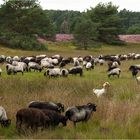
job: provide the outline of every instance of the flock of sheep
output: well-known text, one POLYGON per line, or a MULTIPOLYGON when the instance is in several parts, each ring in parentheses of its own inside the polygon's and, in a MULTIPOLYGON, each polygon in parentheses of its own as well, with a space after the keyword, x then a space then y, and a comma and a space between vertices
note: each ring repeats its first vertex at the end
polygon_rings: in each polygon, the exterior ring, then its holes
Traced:
MULTIPOLYGON (((60 114, 63 112, 64 112, 64 105, 61 103, 45 102, 33 101, 28 104, 28 107, 18 110, 16 114, 16 127, 18 132, 20 133, 24 131, 25 130, 29 130, 30 127, 35 133, 38 129, 39 126, 42 129, 53 128, 57 126, 61 123, 65 126, 67 125, 67 121, 69 120, 73 122, 73 123, 76 128, 76 123, 82 121, 88 121, 91 116, 92 112, 96 111, 96 105, 92 103, 89 103, 85 105, 77 106, 73 106, 66 109, 65 114, 65 115, 60 114)), ((7 127, 11 124, 11 120, 9 119, 8 118, 5 110, 1 105, 0 107, 0 123, 2 127, 7 127)))
MULTIPOLYGON (((6 69, 6 73, 9 75, 13 74, 15 75, 20 72, 24 75, 24 72, 31 72, 32 70, 40 72, 44 71, 44 76, 49 77, 57 77, 61 76, 66 77, 70 74, 76 75, 78 74, 82 77, 84 70, 88 71, 93 69, 98 64, 103 65, 107 62, 108 67, 107 72, 108 77, 112 76, 114 77, 115 75, 119 78, 121 71, 118 65, 121 65, 121 61, 127 60, 131 60, 140 59, 140 54, 130 53, 126 55, 101 55, 97 57, 94 57, 90 55, 83 57, 80 56, 76 57, 70 57, 66 58, 59 55, 54 55, 50 57, 46 55, 30 56, 26 57, 22 56, 21 57, 17 56, 12 56, 14 57, 8 56, 0 55, 0 63, 5 65, 6 69), (67 69, 67 65, 72 67, 67 69)), ((61 112, 64 112, 64 106, 62 103, 44 102, 32 101, 34 102, 30 102, 27 108, 23 108, 17 111, 16 118, 16 126, 18 131, 22 130, 21 129, 23 124, 28 130, 29 126, 32 130, 37 131, 37 128, 40 127, 43 129, 45 128, 57 126, 61 122, 65 127, 68 120, 73 121, 74 126, 76 126, 76 122, 85 121, 89 120, 90 116, 91 116, 92 112, 96 111, 96 105, 92 103, 89 103, 85 105, 78 106, 74 106, 67 108, 64 115, 61 114, 61 112)), ((11 121, 7 116, 4 108, 0 106, 0 120, 1 126, 6 127, 10 125, 11 121)), ((108 82, 103 83, 103 88, 99 89, 93 89, 93 94, 99 97, 106 93, 108 88, 111 84, 108 82)), ((132 76, 136 77, 138 83, 140 82, 140 77, 137 77, 136 76, 140 69, 140 65, 131 65, 128 69, 132 72, 132 76)), ((4 71, 0 67, 0 77, 4 71)))

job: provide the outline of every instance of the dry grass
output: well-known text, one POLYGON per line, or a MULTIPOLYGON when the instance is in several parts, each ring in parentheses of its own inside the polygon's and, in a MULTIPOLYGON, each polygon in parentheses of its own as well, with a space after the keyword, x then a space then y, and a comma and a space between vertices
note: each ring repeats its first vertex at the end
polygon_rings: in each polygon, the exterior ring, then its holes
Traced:
MULTIPOLYGON (((41 73, 27 73, 23 76, 19 74, 15 76, 7 76, 4 72, 0 80, 0 95, 2 98, 0 101, 1 105, 7 110, 8 117, 12 119, 12 124, 10 128, 6 129, 0 128, 0 138, 44 138, 51 139, 55 138, 62 139, 72 138, 74 139, 101 138, 128 138, 140 138, 140 108, 139 104, 140 100, 140 85, 137 85, 136 80, 132 77, 130 72, 128 72, 128 67, 132 64, 139 64, 140 60, 135 61, 123 61, 121 67, 122 73, 120 78, 112 78, 108 79, 106 72, 107 68, 107 65, 101 66, 96 66, 94 70, 90 71, 84 71, 84 77, 76 76, 70 76, 67 78, 54 78, 50 79, 43 76, 43 72, 41 73), (89 122, 85 123, 79 123, 76 129, 74 129, 72 123, 68 121, 68 126, 64 128, 60 126, 54 130, 48 130, 34 134, 29 133, 28 135, 24 136, 20 136, 16 133, 15 124, 15 115, 18 109, 23 107, 27 107, 28 103, 33 100, 51 101, 64 103, 66 108, 69 106, 85 104, 89 102, 93 102, 97 104, 97 111, 93 115, 89 122), (102 97, 98 99, 92 93, 92 88, 100 88, 105 81, 108 81, 112 84, 107 94, 102 97)), ((60 53, 66 56, 72 55, 73 56, 91 54, 97 55, 102 54, 110 54, 136 52, 140 52, 140 49, 138 45, 134 46, 134 48, 131 48, 131 45, 125 48, 117 47, 114 49, 113 47, 105 46, 102 48, 97 49, 93 49, 89 51, 78 50, 74 50, 72 46, 68 47, 68 51, 64 46, 60 46, 60 51, 55 45, 51 44, 50 51, 46 53, 50 55, 53 54, 60 53)), ((2 54, 15 55, 29 55, 45 53, 46 52, 26 52, 21 50, 17 51, 4 48, 2 54)), ((1 47, 0 50, 3 50, 1 47)))

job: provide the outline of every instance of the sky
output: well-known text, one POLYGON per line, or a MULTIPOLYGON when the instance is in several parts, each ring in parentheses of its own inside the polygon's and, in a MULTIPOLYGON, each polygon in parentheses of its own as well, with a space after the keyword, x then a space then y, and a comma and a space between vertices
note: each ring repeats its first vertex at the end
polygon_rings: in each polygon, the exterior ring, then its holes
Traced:
MULTIPOLYGON (((139 11, 140 13, 140 0, 38 0, 43 9, 46 9, 51 10, 49 9, 58 10, 74 10, 79 11, 83 12, 81 11, 86 11, 86 10, 91 8, 89 7, 95 7, 98 3, 102 2, 103 3, 112 2, 114 5, 119 6, 119 10, 121 10, 125 8, 126 9, 132 11, 139 11)), ((0 0, 0 4, 4 3, 3 2, 3 0, 0 0)))

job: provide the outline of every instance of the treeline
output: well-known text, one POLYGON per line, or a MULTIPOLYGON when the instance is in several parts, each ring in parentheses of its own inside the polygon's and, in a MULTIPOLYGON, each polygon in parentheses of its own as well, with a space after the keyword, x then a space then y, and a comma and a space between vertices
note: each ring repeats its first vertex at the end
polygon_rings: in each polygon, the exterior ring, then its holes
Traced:
POLYGON ((55 40, 55 34, 58 33, 74 34, 75 40, 76 45, 85 49, 89 47, 94 47, 94 43, 95 44, 102 42, 109 44, 124 44, 124 42, 120 41, 118 37, 119 34, 140 34, 140 12, 132 12, 124 9, 118 13, 118 7, 113 5, 112 3, 102 4, 104 3, 99 3, 95 8, 91 8, 85 12, 73 11, 47 10, 43 10, 40 5, 38 0, 23 0, 25 1, 17 0, 6 0, 0 7, 0 18, 1 16, 0 25, 0 43, 12 48, 16 48, 32 50, 32 49, 39 50, 47 49, 46 45, 38 43, 37 38, 40 37, 51 40, 55 40))
MULTIPOLYGON (((56 33, 73 33, 75 28, 76 23, 80 22, 80 19, 85 12, 82 13, 78 11, 71 11, 65 10, 67 11, 55 10, 45 10, 45 11, 53 23, 55 28, 56 33)), ((124 9, 118 12, 118 16, 123 19, 121 23, 121 27, 122 29, 121 33, 124 34, 140 34, 140 12, 134 12, 124 9)))
POLYGON ((140 12, 134 12, 124 9, 120 11, 119 14, 120 17, 123 18, 122 25, 122 34, 140 34, 140 12))

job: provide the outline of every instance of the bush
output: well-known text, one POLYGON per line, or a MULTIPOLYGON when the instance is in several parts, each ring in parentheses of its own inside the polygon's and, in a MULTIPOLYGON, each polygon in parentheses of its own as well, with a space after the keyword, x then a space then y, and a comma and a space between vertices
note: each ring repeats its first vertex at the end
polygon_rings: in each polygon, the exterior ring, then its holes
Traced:
POLYGON ((5 34, 1 34, 0 37, 0 43, 1 43, 11 48, 14 48, 26 50, 45 50, 47 49, 45 45, 38 42, 36 38, 37 37, 31 36, 28 35, 28 36, 16 34, 4 33, 5 34))

